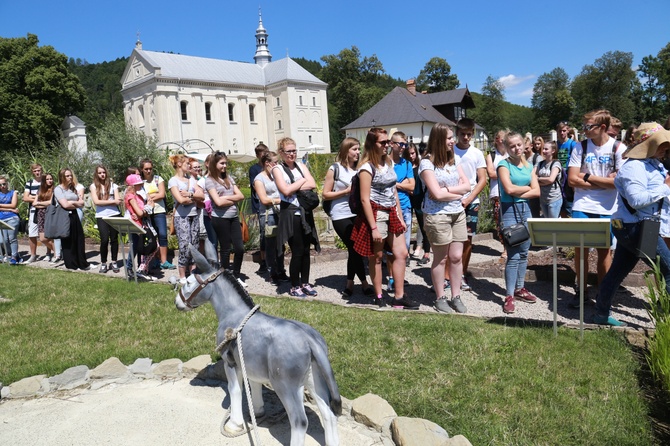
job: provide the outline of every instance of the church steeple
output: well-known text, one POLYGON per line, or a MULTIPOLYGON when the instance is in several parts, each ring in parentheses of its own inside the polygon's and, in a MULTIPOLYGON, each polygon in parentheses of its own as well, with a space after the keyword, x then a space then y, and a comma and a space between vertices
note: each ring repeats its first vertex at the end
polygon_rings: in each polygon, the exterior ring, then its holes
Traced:
POLYGON ((269 51, 267 44, 268 33, 264 27, 262 21, 261 10, 259 6, 259 23, 258 27, 256 31, 256 52, 254 56, 255 63, 261 66, 264 66, 272 60, 272 57, 269 51))

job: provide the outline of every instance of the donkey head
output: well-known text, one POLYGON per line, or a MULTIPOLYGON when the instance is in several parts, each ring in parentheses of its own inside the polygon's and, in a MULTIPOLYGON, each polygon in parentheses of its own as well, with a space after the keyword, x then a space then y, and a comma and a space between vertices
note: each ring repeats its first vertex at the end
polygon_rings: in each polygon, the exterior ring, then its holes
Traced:
POLYGON ((216 252, 211 243, 207 242, 206 251, 208 258, 205 258, 192 244, 190 247, 191 254, 197 267, 199 274, 192 274, 178 292, 175 298, 175 304, 177 308, 182 311, 188 311, 197 307, 208 301, 211 296, 211 292, 203 291, 206 284, 218 274, 218 262, 215 260, 207 260, 211 257, 216 258, 216 252))

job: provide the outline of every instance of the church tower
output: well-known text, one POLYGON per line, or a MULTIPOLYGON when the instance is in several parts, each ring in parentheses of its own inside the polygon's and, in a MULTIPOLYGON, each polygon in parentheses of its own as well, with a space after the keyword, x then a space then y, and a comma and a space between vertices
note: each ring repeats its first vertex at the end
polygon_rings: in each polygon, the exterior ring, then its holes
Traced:
POLYGON ((256 52, 254 56, 255 63, 262 67, 271 62, 272 58, 267 45, 267 40, 268 34, 262 23, 261 11, 259 7, 259 23, 258 27, 256 31, 256 52))

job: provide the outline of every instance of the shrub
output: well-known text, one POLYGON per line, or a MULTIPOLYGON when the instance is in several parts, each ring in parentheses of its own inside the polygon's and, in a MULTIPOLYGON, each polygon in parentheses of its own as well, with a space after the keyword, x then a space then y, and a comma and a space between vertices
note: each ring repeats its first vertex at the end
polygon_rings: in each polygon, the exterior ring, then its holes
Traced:
POLYGON ((649 307, 648 312, 655 325, 655 331, 648 342, 647 359, 653 375, 660 384, 667 394, 670 394, 670 296, 666 289, 666 283, 660 268, 660 261, 654 265, 653 270, 646 274, 646 278, 648 290, 649 307))

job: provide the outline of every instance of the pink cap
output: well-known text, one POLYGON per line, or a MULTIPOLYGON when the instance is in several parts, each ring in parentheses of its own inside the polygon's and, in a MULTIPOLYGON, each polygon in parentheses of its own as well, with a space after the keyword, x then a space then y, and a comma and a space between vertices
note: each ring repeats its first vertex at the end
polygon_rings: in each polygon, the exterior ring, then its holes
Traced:
POLYGON ((141 175, 135 174, 131 174, 126 177, 126 183, 128 186, 132 186, 144 183, 144 182, 140 176, 141 175))

